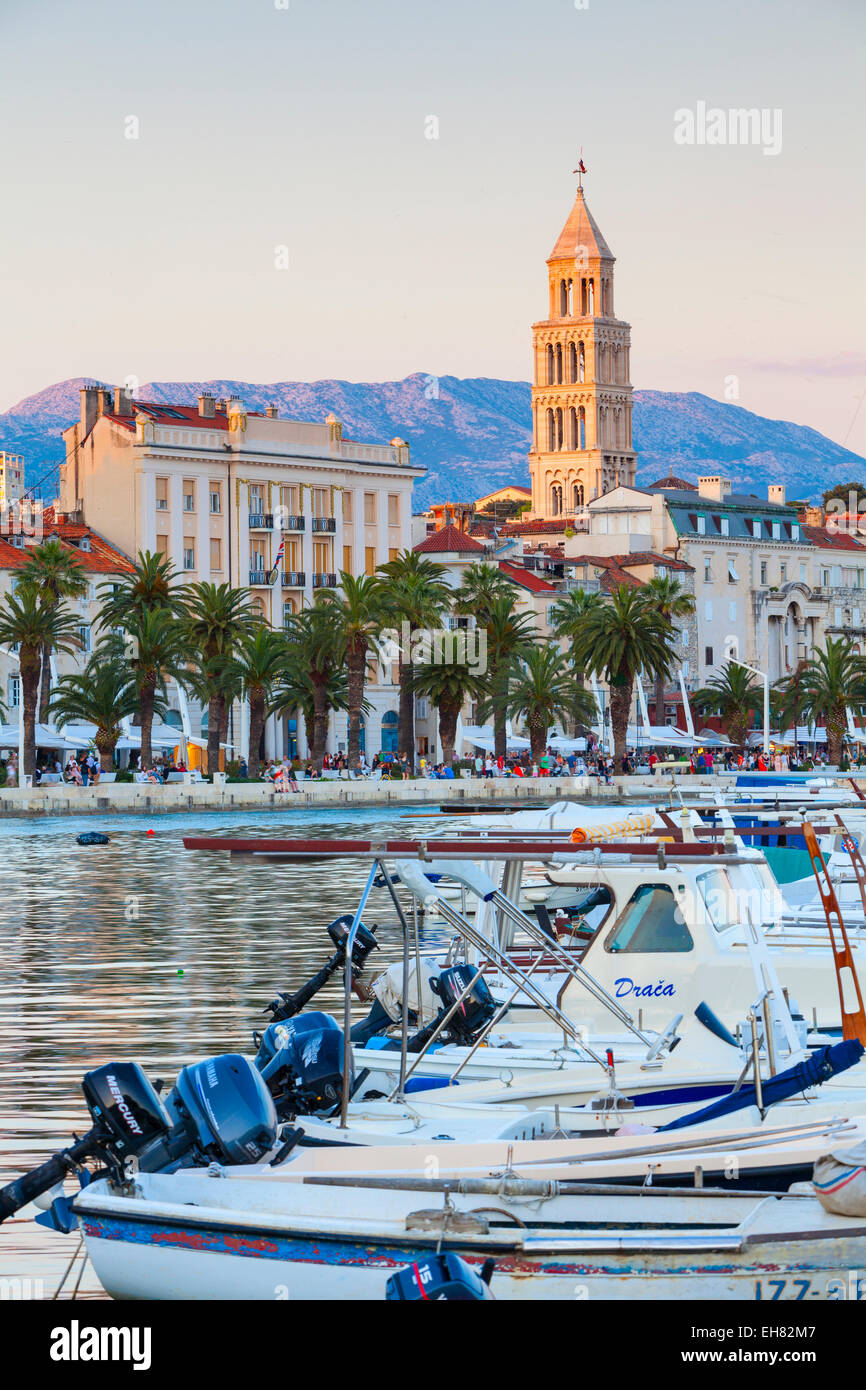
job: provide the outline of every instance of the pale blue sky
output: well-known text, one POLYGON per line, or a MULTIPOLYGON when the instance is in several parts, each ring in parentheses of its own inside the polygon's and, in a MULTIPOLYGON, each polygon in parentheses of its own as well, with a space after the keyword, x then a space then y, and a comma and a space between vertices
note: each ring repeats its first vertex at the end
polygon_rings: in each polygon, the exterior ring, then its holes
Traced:
POLYGON ((0 0, 0 252, 0 409, 60 378, 83 374, 104 378, 389 379, 415 371, 528 378, 530 322, 546 314, 545 261, 572 202, 578 148, 583 145, 588 203, 617 257, 617 312, 633 324, 634 385, 724 396, 726 377, 738 377, 740 405, 806 424, 866 453, 866 405, 854 416, 866 383, 863 317, 864 6, 857 0, 725 0, 592 0, 581 10, 570 0, 288 0, 288 9, 267 0, 154 0, 131 6, 111 0, 0 0), (782 153, 766 157, 759 146, 676 145, 673 113, 701 102, 711 106, 782 109, 782 153), (289 247, 289 270, 274 267, 274 247, 289 247), (128 115, 140 120, 140 139, 123 138, 128 115), (439 140, 425 139, 425 119, 439 120, 439 140))

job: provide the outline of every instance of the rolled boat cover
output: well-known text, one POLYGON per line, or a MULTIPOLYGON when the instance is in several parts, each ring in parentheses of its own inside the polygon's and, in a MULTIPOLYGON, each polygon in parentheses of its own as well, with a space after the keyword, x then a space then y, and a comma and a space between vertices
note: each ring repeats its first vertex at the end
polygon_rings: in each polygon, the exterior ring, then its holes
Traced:
POLYGON ((652 830, 656 818, 652 811, 647 813, 631 813, 622 819, 602 824, 575 827, 571 832, 570 841, 577 844, 601 842, 645 834, 652 830))

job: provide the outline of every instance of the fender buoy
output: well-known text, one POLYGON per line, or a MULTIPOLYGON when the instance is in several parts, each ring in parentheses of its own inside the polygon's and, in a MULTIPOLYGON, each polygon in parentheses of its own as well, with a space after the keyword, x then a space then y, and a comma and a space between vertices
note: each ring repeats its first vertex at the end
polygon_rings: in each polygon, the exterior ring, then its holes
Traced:
POLYGON ((109 836, 101 832, 83 832, 76 837, 76 842, 80 845, 90 846, 101 845, 106 845, 110 843, 109 836))

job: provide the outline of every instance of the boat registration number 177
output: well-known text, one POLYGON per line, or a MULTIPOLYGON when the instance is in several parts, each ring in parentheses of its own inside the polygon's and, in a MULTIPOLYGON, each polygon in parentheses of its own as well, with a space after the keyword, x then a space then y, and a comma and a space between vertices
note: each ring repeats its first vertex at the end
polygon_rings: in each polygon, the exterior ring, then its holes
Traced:
POLYGON ((858 1271, 849 1271, 835 1275, 807 1278, 798 1276, 772 1277, 755 1280, 755 1301, 799 1301, 811 1299, 834 1301, 858 1301, 866 1298, 866 1275, 858 1271))

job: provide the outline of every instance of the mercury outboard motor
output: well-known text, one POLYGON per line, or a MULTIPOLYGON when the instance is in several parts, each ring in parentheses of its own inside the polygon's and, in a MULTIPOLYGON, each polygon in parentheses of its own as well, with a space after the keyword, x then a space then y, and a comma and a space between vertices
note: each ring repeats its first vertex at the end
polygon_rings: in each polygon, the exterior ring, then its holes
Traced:
POLYGON ((391 1276, 386 1284, 386 1299, 405 1301, 453 1301, 492 1300, 493 1296, 489 1286, 496 1262, 492 1259, 485 1260, 480 1271, 476 1271, 466 1260, 452 1252, 442 1252, 419 1260, 391 1276))
MULTIPOLYGON (((255 1064, 274 1101, 279 1118, 333 1110, 342 1097, 344 1074, 344 1033, 332 1017, 322 1012, 312 1011, 288 1021, 271 1023, 263 1035, 253 1034, 259 1049, 255 1064)), ((354 1079, 353 1074, 350 1078, 350 1090, 354 1079)))
POLYGON ((35 1169, 0 1190, 0 1222, 92 1160, 100 1162, 117 1182, 131 1175, 130 1159, 143 1172, 167 1171, 219 1161, 226 1164, 255 1162, 276 1144, 278 1122, 271 1095, 252 1063, 241 1055, 230 1054, 213 1057, 182 1070, 165 1103, 137 1063, 111 1063, 85 1074, 81 1086, 93 1123, 88 1133, 35 1169))
POLYGON ((420 1052, 469 983, 474 980, 471 987, 455 1010, 445 1028, 439 1035, 439 1041, 469 1046, 496 1014, 496 1003, 486 983, 475 966, 465 964, 447 969, 429 983, 442 1002, 442 1007, 433 1020, 408 1040, 408 1051, 420 1052))
MULTIPOLYGON (((334 955, 310 981, 293 994, 280 993, 266 1008, 271 1012, 273 1021, 287 1020, 299 1013, 328 982, 336 971, 345 965, 346 945, 354 918, 351 914, 345 914, 328 925, 327 931, 336 949, 334 955)), ((354 987, 363 971, 368 955, 379 946, 372 931, 359 922, 352 950, 352 978, 354 987)))

